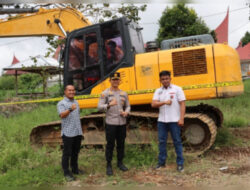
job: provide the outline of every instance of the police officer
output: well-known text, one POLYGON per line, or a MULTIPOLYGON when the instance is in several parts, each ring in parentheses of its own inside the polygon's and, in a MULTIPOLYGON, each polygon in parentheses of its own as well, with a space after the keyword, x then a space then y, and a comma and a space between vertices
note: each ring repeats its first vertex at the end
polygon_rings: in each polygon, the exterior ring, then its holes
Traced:
POLYGON ((111 164, 115 142, 116 140, 117 146, 117 161, 118 159, 117 165, 119 169, 123 171, 127 171, 128 169, 123 163, 122 161, 124 157, 124 146, 126 134, 126 118, 130 111, 130 106, 128 98, 127 93, 119 89, 120 81, 121 83, 120 77, 120 73, 116 72, 111 74, 110 79, 111 87, 103 91, 99 100, 98 106, 98 110, 106 112, 106 121, 105 131, 107 144, 106 146, 106 150, 105 154, 107 163, 107 169, 106 173, 108 176, 113 175, 112 165, 111 164))

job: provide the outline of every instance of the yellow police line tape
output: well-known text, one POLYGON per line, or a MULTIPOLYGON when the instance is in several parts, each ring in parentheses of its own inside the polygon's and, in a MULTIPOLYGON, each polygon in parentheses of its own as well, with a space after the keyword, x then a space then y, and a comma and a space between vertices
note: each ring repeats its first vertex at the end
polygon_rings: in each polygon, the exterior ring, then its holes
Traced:
MULTIPOLYGON (((231 82, 221 82, 209 84, 203 84, 195 85, 183 86, 182 89, 185 90, 198 89, 203 88, 207 88, 224 87, 241 85, 243 84, 242 81, 233 81, 231 82)), ((55 102, 59 101, 63 99, 63 97, 56 97, 58 98, 43 99, 31 100, 16 102, 12 102, 0 103, 0 106, 12 105, 17 104, 38 103, 49 102, 55 102)), ((152 93, 157 89, 145 89, 147 90, 143 90, 127 91, 128 95, 134 95, 143 94, 152 93)), ((100 96, 100 94, 94 94, 92 95, 81 95, 75 96, 76 101, 77 100, 82 99, 99 98, 100 96)))

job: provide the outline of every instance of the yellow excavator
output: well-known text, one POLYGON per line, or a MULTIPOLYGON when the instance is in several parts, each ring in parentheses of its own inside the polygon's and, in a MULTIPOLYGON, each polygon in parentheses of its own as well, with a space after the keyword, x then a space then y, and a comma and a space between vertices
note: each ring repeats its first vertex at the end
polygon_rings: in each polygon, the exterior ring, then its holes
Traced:
MULTIPOLYGON (((80 109, 96 108, 100 93, 109 86, 109 75, 116 71, 121 73, 122 83, 119 88, 127 91, 132 108, 127 127, 127 143, 134 144, 150 144, 157 136, 157 130, 156 126, 158 114, 158 110, 150 107, 154 90, 160 87, 159 72, 163 70, 171 70, 173 83, 182 87, 188 100, 198 100, 233 97, 242 94, 244 90, 241 75, 239 56, 235 50, 226 44, 220 44, 212 43, 208 44, 196 43, 189 45, 183 43, 196 41, 195 39, 170 41, 170 48, 145 50, 140 27, 125 17, 93 25, 77 10, 69 8, 61 9, 40 9, 34 13, 26 13, 7 21, 0 21, 0 37, 55 35, 66 37, 62 59, 64 66, 64 85, 73 84, 77 92, 80 109)), ((200 153, 209 149, 215 141, 217 129, 221 127, 223 122, 223 115, 218 108, 205 104, 187 107, 185 117, 185 125, 182 129, 182 136, 186 151, 200 153)), ((82 126, 85 139, 83 143, 87 145, 105 145, 104 130, 104 113, 93 113, 81 118, 82 126)), ((61 143, 60 130, 60 121, 38 125, 31 132, 30 139, 33 144, 41 144, 53 145, 61 143)))

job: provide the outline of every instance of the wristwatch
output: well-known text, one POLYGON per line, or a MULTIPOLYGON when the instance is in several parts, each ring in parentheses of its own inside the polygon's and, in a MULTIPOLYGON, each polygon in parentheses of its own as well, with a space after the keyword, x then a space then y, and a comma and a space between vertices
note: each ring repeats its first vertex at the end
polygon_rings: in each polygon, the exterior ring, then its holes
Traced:
POLYGON ((71 112, 74 110, 70 107, 68 110, 71 112))
POLYGON ((107 109, 111 108, 110 107, 110 104, 108 102, 107 104, 107 109))

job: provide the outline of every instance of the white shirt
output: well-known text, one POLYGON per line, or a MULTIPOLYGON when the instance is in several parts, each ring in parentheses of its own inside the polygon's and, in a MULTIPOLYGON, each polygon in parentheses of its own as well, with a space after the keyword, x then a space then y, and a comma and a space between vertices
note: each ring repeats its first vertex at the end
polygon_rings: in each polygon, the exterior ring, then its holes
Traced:
POLYGON ((157 100, 161 102, 169 100, 172 100, 172 104, 170 105, 162 105, 159 109, 159 114, 158 121, 167 123, 168 122, 178 122, 180 118, 180 106, 179 102, 182 101, 186 100, 185 95, 181 87, 172 84, 171 83, 167 89, 163 87, 157 89, 154 94, 153 99, 153 100, 157 100))

